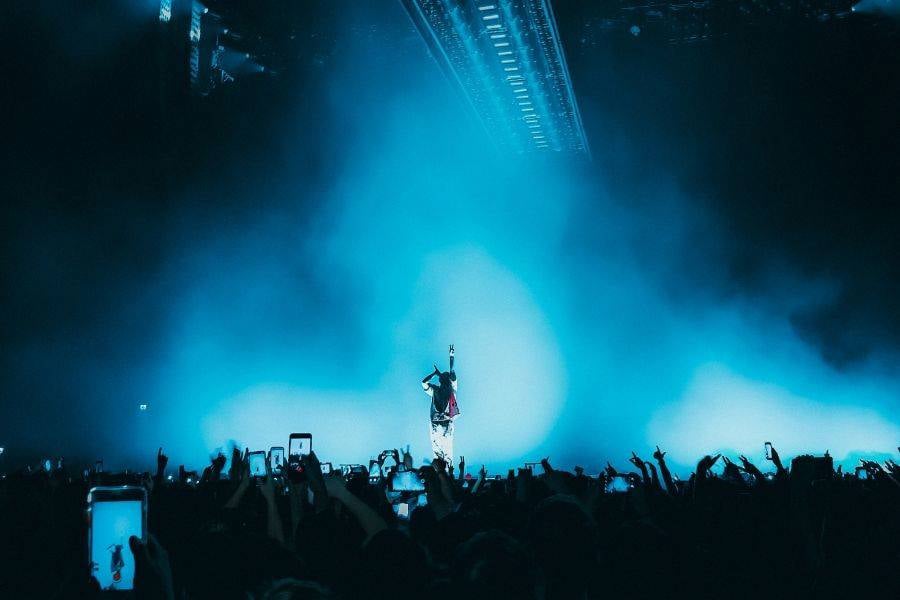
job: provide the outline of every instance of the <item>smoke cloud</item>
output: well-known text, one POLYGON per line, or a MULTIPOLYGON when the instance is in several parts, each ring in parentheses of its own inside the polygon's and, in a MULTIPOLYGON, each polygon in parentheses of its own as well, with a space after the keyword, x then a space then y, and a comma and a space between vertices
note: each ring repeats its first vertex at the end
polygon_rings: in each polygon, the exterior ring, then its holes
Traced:
MULTIPOLYGON (((436 364, 445 369, 447 344, 456 344, 461 415, 457 425, 456 453, 495 469, 548 456, 562 468, 580 464, 593 471, 660 443, 680 469, 713 451, 741 452, 759 460, 765 440, 786 454, 829 451, 840 461, 861 453, 890 453, 900 436, 890 344, 852 361, 832 360, 822 352, 821 327, 797 317, 826 310, 845 294, 844 280, 810 268, 778 244, 763 248, 731 209, 745 198, 728 187, 698 180, 691 151, 718 152, 717 145, 698 133, 689 144, 668 116, 651 109, 650 89, 666 89, 667 65, 617 74, 618 53, 601 60, 572 51, 573 74, 595 155, 594 162, 499 155, 438 72, 399 7, 350 13, 335 46, 339 50, 323 70, 268 94, 248 92, 220 110, 188 163, 179 165, 174 187, 154 196, 153 165, 136 169, 150 182, 129 198, 107 181, 95 182, 70 214, 21 208, 16 217, 33 228, 9 246, 24 260, 6 279, 30 282, 12 305, 23 315, 36 298, 56 298, 72 312, 65 319, 49 308, 40 318, 7 324, 16 349, 4 355, 8 394, 38 399, 25 416, 58 436, 22 436, 19 445, 56 453, 103 452, 109 461, 149 459, 160 444, 176 461, 197 464, 230 441, 254 449, 286 444, 291 431, 313 432, 313 446, 325 461, 356 462, 409 442, 417 459, 428 455, 428 401, 418 382, 436 364), (749 276, 734 265, 750 246, 761 250, 749 276), (62 268, 57 260, 74 249, 79 259, 62 268), (83 433, 71 433, 71 422, 84 423, 83 433), (59 376, 42 378, 51 364, 59 376), (84 216, 92 201, 102 208, 84 216)), ((146 154, 133 157, 135 165, 166 150, 166 140, 148 135, 146 154)), ((120 182, 135 172, 110 158, 106 164, 120 182)), ((41 196, 33 182, 19 185, 23 197, 41 196)), ((682 51, 683 61, 700 61, 695 51, 682 51)))

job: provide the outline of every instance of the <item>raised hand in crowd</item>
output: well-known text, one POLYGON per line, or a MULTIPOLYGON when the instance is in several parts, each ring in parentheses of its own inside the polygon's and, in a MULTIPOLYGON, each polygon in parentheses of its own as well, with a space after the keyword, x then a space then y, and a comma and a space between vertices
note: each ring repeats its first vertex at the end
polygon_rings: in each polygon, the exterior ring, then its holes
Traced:
POLYGON ((744 455, 740 455, 739 458, 742 464, 744 471, 752 475, 758 483, 763 483, 766 481, 764 476, 760 470, 744 455))
POLYGON ((675 485, 670 471, 665 461, 666 452, 661 450, 658 444, 652 456, 658 462, 661 476, 666 490, 669 494, 675 496, 678 492, 677 488, 675 485))
POLYGON ((218 453, 211 461, 210 466, 206 467, 201 478, 201 483, 219 481, 220 479, 222 470, 226 462, 226 458, 222 453, 218 453))
POLYGON ((404 466, 407 470, 413 470, 414 460, 408 445, 403 453, 402 458, 402 462, 404 466))
POLYGON ((239 505, 247 491, 252 481, 250 473, 249 462, 249 458, 243 458, 238 463, 238 473, 237 478, 238 484, 231 496, 224 506, 227 509, 236 509, 239 505))
POLYGON ((639 469, 641 473, 643 481, 645 485, 650 485, 650 479, 647 468, 644 461, 632 450, 632 455, 628 460, 639 469))
POLYGON ((713 465, 721 458, 721 454, 716 454, 715 456, 705 455, 698 463, 696 473, 698 479, 704 479, 709 476, 709 472, 713 465))
POLYGON ((345 479, 338 474, 333 474, 324 478, 327 491, 330 497, 339 502, 346 508, 349 513, 355 517, 369 538, 387 528, 387 523, 376 511, 347 489, 345 479))
POLYGON ((650 473, 650 480, 652 489, 656 491, 663 491, 659 476, 655 465, 649 461, 644 462, 645 467, 650 473))
POLYGON ((446 492, 445 487, 441 480, 439 468, 443 462, 436 458, 430 466, 426 466, 419 469, 419 473, 423 480, 425 485, 425 491, 428 505, 431 507, 436 517, 441 519, 450 514, 452 510, 452 498, 446 492))
POLYGON ((447 471, 448 463, 442 459, 433 459, 432 465, 436 473, 442 496, 447 499, 447 502, 452 504, 455 499, 456 493, 456 488, 453 484, 452 473, 452 468, 449 472, 447 471))
POLYGON ((723 476, 733 482, 743 484, 743 479, 740 468, 726 456, 722 456, 723 461, 724 463, 723 476))
POLYGON ((318 457, 314 451, 310 451, 308 455, 301 456, 301 464, 304 469, 307 484, 313 495, 313 505, 317 513, 328 509, 328 500, 329 496, 326 485, 325 479, 321 470, 321 464, 318 457))
POLYGON ((657 445, 655 450, 651 456, 660 463, 664 462, 666 452, 660 449, 659 445, 657 445))
POLYGON ((158 483, 161 483, 164 478, 165 472, 166 467, 168 463, 168 458, 163 452, 162 447, 159 447, 157 456, 156 467, 156 478, 158 483))
POLYGON ((275 481, 268 461, 266 461, 266 476, 261 480, 260 491, 265 501, 267 520, 267 533, 269 537, 284 545, 285 541, 281 520, 275 498, 276 496, 276 490, 275 481))
POLYGON ((168 555, 153 535, 149 534, 146 544, 137 537, 132 535, 128 541, 135 560, 134 589, 134 597, 138 600, 174 600, 175 596, 172 573, 168 555))
POLYGON ((782 463, 780 456, 775 447, 769 444, 770 454, 768 458, 776 467, 777 472, 775 476, 782 477, 787 476, 787 472, 782 463))
MULTIPOLYGON (((169 485, 158 488, 150 473, 124 474, 154 492, 148 503, 159 507, 150 519, 150 530, 178 553, 171 566, 200 564, 210 549, 192 542, 210 534, 212 544, 223 545, 232 540, 265 558, 248 570, 274 580, 284 565, 297 564, 295 573, 310 574, 317 598, 327 597, 318 583, 328 584, 345 597, 376 597, 344 586, 347 581, 377 585, 371 577, 398 562, 404 570, 386 575, 387 589, 422 590, 403 577, 432 578, 428 563, 435 562, 435 573, 451 573, 468 552, 475 563, 502 569, 508 560, 513 573, 538 572, 548 591, 565 579, 592 572, 594 556, 614 574, 636 565, 647 578, 624 577, 621 587, 607 578, 598 593, 558 594, 554 597, 665 597, 668 581, 689 590, 695 579, 680 577, 677 562, 666 563, 679 552, 701 552, 717 565, 702 572, 719 586, 740 575, 723 558, 745 543, 768 549, 753 568, 775 568, 772 580, 759 583, 773 597, 798 580, 797 597, 813 582, 825 578, 838 597, 854 597, 831 572, 857 555, 887 570, 896 534, 894 509, 900 489, 895 460, 861 460, 857 474, 836 475, 824 486, 816 479, 807 494, 796 496, 797 485, 768 484, 762 472, 742 454, 737 462, 719 454, 702 457, 687 487, 675 486, 666 466, 666 454, 657 446, 652 455, 658 465, 632 452, 629 461, 644 474, 644 485, 630 486, 610 479, 618 474, 611 464, 598 476, 575 467, 575 475, 544 458, 538 467, 513 469, 506 481, 490 479, 483 464, 468 492, 459 478, 450 478, 446 462, 437 459, 417 472, 424 480, 427 503, 408 491, 393 490, 362 476, 324 475, 315 452, 301 458, 304 480, 283 482, 267 463, 265 477, 251 477, 248 456, 232 448, 231 485, 169 485), (790 556, 798 542, 803 548, 813 538, 814 560, 789 580, 769 555, 790 556), (835 514, 855 514, 852 524, 816 516, 820 502, 835 514), (278 508, 285 493, 290 495, 290 530, 286 530, 278 508), (778 514, 803 519, 801 528, 784 527, 778 514), (721 478, 712 476, 710 471, 720 458, 725 463, 721 478), (221 506, 220 493, 231 492, 220 512, 196 507, 221 506), (477 546, 489 539, 498 545, 480 555, 477 546), (168 512, 180 512, 174 528, 167 524, 168 512), (513 533, 501 543, 489 531, 513 533), (317 553, 336 563, 314 565, 317 553), (793 507, 808 497, 817 505, 793 507), (576 553, 585 563, 571 569, 576 553), (820 552, 820 537, 830 552, 820 552)), ((152 535, 146 543, 129 540, 136 561, 135 598, 174 598, 172 571, 163 549, 152 535)), ((43 470, 0 480, 0 492, 13 490, 22 477, 33 477, 33 492, 57 495, 43 470)), ((248 597, 269 598, 250 583, 240 591, 248 597)), ((160 448, 157 454, 157 475, 164 473, 168 459, 160 448)), ((207 468, 207 480, 213 481, 221 458, 216 456, 207 468)), ((472 591, 451 581, 446 593, 472 591)), ((457 474, 465 477, 466 460, 460 455, 457 474)), ((244 571, 230 563, 221 576, 244 571)), ((387 451, 380 459, 390 455, 406 463, 400 451, 387 451)), ((459 578, 479 577, 475 571, 459 571, 459 578)), ((199 578, 185 577, 186 585, 203 584, 199 578)), ((872 588, 885 585, 874 579, 864 579, 872 588)), ((774 465, 782 464, 777 452, 770 451, 774 465)), ((540 598, 532 589, 520 597, 540 598)), ((207 597, 195 588, 189 597, 207 597)), ((896 597, 888 593, 858 597, 896 597)), ((746 569, 746 552, 738 568, 746 569)), ((409 597, 426 597, 420 590, 409 597)))
POLYGON ((241 475, 242 463, 242 455, 240 449, 236 446, 232 448, 231 461, 229 468, 229 478, 235 482, 241 475))
POLYGON ((470 490, 470 495, 475 495, 479 493, 482 489, 484 485, 487 478, 487 471, 485 465, 482 465, 478 473, 478 477, 473 485, 470 490))

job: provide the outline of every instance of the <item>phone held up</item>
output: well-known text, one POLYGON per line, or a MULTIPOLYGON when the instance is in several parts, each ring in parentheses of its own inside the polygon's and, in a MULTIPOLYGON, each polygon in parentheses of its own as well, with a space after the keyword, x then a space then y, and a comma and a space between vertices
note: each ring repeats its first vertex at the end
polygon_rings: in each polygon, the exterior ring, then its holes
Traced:
POLYGON ((291 482, 300 482, 304 480, 306 475, 301 461, 301 457, 307 456, 311 453, 312 437, 311 433, 293 433, 289 435, 288 456, 288 477, 291 482))
POLYGON ((627 476, 618 474, 610 478, 605 487, 605 492, 609 494, 626 493, 630 491, 634 486, 627 476))
POLYGON ((398 492, 413 492, 420 493, 425 491, 425 482, 417 471, 399 471, 394 473, 389 482, 391 491, 398 492))
POLYGON ((135 560, 130 548, 129 540, 132 535, 146 543, 147 521, 147 491, 141 486, 122 486, 120 487, 95 487, 90 489, 87 496, 88 550, 92 576, 98 581, 101 590, 114 591, 118 590, 125 591, 134 589, 135 560))
POLYGON ((280 473, 284 467, 285 451, 284 447, 280 446, 272 446, 269 451, 269 455, 270 467, 273 473, 280 473))
POLYGON ((263 451, 255 451, 248 454, 249 469, 251 477, 257 479, 266 478, 266 453, 263 451))

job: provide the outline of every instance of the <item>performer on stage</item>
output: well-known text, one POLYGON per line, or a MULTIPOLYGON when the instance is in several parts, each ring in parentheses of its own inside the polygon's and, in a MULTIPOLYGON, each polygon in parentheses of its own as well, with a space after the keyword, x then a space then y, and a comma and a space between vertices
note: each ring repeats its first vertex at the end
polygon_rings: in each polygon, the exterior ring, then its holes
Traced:
POLYGON ((448 466, 453 465, 453 445, 454 419, 459 413, 456 399, 457 381, 454 369, 454 345, 449 345, 449 372, 441 372, 435 364, 434 371, 422 379, 422 385, 425 392, 432 399, 430 412, 432 449, 436 458, 442 459, 448 466), (438 385, 431 383, 433 377, 438 377, 438 385))

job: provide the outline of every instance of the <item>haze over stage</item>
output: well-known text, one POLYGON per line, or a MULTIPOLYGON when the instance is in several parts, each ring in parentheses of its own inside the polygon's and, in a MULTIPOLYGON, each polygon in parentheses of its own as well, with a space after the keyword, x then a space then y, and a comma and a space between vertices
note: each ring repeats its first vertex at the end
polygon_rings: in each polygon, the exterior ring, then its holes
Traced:
MULTIPOLYGON (((548 455, 562 468, 591 457, 585 468, 595 472, 609 457, 662 444, 676 466, 718 450, 741 451, 758 460, 768 438, 787 455, 829 449, 838 461, 891 450, 898 435, 896 357, 900 334, 896 158, 900 67, 895 18, 845 12, 843 2, 776 3, 711 1, 702 3, 468 2, 431 50, 473 44, 443 71, 406 9, 398 2, 131 2, 85 7, 46 0, 11 5, 1 39, 19 67, 4 72, 8 156, 2 166, 5 183, 0 408, 2 459, 48 454, 136 463, 161 444, 190 464, 230 441, 257 448, 284 442, 291 431, 312 431, 323 456, 338 462, 410 441, 417 460, 427 455, 428 407, 418 382, 451 342, 457 344, 462 416, 457 429, 456 452, 497 467, 548 455), (498 85, 527 59, 534 88, 498 85), (524 133, 526 110, 533 105, 544 134, 524 133), (537 90, 548 108, 520 96, 537 90)), ((419 3, 444 21, 452 16, 436 3, 419 3)))

